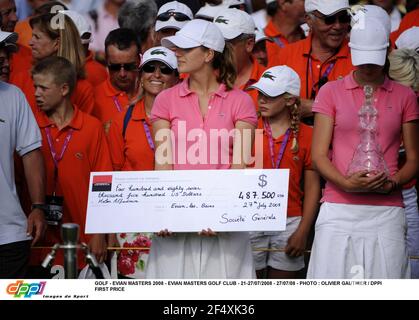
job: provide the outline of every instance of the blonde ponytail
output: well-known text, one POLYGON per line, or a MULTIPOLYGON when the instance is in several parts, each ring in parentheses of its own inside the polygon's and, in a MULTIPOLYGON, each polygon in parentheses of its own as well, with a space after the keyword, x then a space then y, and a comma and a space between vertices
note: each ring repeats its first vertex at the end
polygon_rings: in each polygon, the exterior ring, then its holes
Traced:
POLYGON ((289 108, 291 124, 291 130, 293 134, 291 150, 292 153, 298 153, 299 149, 298 140, 298 135, 300 127, 301 113, 300 107, 301 103, 300 99, 290 94, 287 93, 283 95, 285 99, 291 98, 295 98, 296 99, 295 103, 291 106, 289 108))
POLYGON ((227 90, 233 89, 237 77, 237 73, 234 61, 233 54, 233 49, 230 43, 225 42, 225 47, 222 53, 215 52, 215 57, 212 63, 213 68, 218 71, 217 77, 217 81, 226 85, 227 90))
POLYGON ((389 71, 389 75, 393 80, 398 82, 404 85, 412 88, 415 92, 419 92, 419 53, 414 50, 410 49, 396 49, 391 52, 389 56, 390 66, 389 71))

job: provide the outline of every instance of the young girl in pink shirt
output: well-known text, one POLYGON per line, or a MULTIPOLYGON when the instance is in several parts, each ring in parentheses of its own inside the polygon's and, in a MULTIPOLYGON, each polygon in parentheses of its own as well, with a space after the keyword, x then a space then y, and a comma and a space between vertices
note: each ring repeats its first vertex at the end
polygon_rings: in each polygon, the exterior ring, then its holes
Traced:
MULTIPOLYGON (((250 97, 241 90, 233 89, 236 76, 231 49, 225 42, 220 30, 212 23, 202 20, 191 20, 174 36, 162 38, 162 45, 174 49, 177 58, 179 72, 189 74, 188 78, 181 83, 160 93, 154 102, 151 117, 153 128, 156 152, 155 159, 155 170, 244 169, 247 165, 241 150, 250 150, 257 121, 255 108, 250 97), (215 129, 229 131, 236 129, 244 138, 243 132, 250 131, 252 137, 239 142, 235 137, 229 140, 228 148, 217 142, 218 138, 209 133, 215 129), (159 151, 163 143, 171 145, 172 152, 168 162, 159 151), (160 130, 170 130, 172 134, 169 143, 158 138, 160 130), (196 155, 196 152, 187 152, 198 146, 207 151, 204 155, 196 155), (196 140, 190 142, 187 138, 191 132, 197 133, 196 140), (217 155, 214 156, 211 146, 217 143, 217 155)), ((216 233, 209 229, 203 230, 198 234, 190 233, 181 233, 173 234, 166 229, 160 232, 153 240, 146 273, 147 278, 254 278, 255 274, 248 232, 216 233)))

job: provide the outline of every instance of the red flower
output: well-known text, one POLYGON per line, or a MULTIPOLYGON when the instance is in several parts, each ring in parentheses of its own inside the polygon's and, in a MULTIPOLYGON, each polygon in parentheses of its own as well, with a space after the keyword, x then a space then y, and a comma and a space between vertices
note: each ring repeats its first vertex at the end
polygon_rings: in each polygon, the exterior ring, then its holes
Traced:
MULTIPOLYGON (((122 246, 125 248, 131 248, 140 247, 145 249, 137 250, 121 250, 118 257, 118 269, 121 274, 125 275, 129 275, 135 273, 135 267, 139 260, 142 254, 148 253, 152 242, 150 238, 140 233, 132 243, 125 241, 122 246)), ((127 234, 120 234, 121 238, 125 238, 127 234)))
MULTIPOLYGON (((152 243, 150 239, 150 238, 141 234, 134 240, 133 244, 135 244, 135 246, 145 248, 150 248, 152 243)), ((147 249, 142 249, 139 251, 144 252, 149 252, 149 250, 147 249)))
POLYGON ((128 275, 136 273, 135 272, 135 263, 129 258, 122 259, 121 256, 120 256, 118 260, 118 264, 117 264, 119 272, 124 275, 128 275))

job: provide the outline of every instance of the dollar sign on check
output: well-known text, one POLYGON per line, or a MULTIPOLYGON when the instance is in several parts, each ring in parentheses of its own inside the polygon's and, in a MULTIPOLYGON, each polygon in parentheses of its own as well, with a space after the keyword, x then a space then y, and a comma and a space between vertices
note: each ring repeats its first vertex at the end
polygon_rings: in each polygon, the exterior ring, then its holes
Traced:
POLYGON ((268 185, 266 178, 267 180, 267 176, 265 175, 260 175, 259 177, 260 183, 259 181, 258 185, 263 188, 267 186, 267 183, 268 185))

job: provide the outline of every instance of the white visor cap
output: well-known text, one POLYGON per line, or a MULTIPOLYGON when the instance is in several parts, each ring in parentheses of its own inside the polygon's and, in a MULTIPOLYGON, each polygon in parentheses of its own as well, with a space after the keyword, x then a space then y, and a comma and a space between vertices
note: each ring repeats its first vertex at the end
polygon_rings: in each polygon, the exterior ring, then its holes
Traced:
POLYGON ((161 41, 162 46, 170 48, 174 46, 185 49, 193 48, 203 46, 209 49, 222 53, 224 49, 225 45, 225 41, 223 36, 221 32, 217 26, 213 23, 208 21, 199 19, 195 19, 185 24, 183 28, 180 30, 173 36, 163 38, 161 41))

